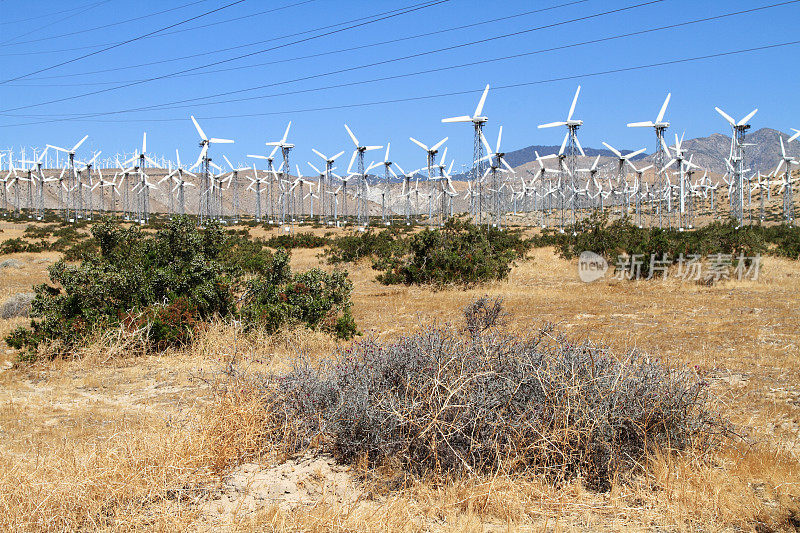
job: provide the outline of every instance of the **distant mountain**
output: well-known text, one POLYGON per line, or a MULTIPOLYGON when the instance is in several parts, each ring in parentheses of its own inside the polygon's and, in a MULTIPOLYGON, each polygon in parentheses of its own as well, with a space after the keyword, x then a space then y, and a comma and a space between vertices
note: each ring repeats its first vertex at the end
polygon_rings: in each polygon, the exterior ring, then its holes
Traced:
MULTIPOLYGON (((533 145, 507 153, 506 158, 507 162, 513 167, 521 166, 536 159, 536 151, 541 156, 553 154, 559 154, 560 146, 533 145)), ((605 149, 599 149, 588 147, 584 147, 584 152, 587 157, 594 158, 598 155, 611 158, 617 157, 609 150, 605 149)), ((633 152, 632 150, 620 150, 623 155, 633 152)), ((633 158, 634 161, 647 156, 643 154, 633 158)))
MULTIPOLYGON (((779 137, 782 137, 787 155, 794 156, 800 156, 800 142, 786 143, 790 135, 771 128, 762 128, 747 135, 746 142, 749 146, 745 146, 745 164, 753 172, 769 173, 773 171, 780 160, 780 150, 779 137)), ((684 140, 683 145, 687 154, 693 157, 692 162, 714 173, 725 174, 728 170, 724 161, 729 155, 731 143, 731 136, 716 133, 706 137, 684 140)), ((645 161, 652 161, 652 155, 647 157, 645 161)))
MULTIPOLYGON (((780 159, 779 136, 783 138, 787 155, 800 157, 800 139, 791 143, 786 142, 790 135, 771 128, 762 128, 747 135, 746 142, 749 146, 745 146, 745 158, 747 167, 753 172, 769 173, 774 170, 780 159)), ((715 174, 724 174, 727 170, 724 160, 729 156, 731 137, 720 133, 715 133, 707 137, 686 139, 682 142, 688 156, 692 156, 692 162, 715 174)), ((510 165, 519 172, 539 168, 535 161, 537 151, 541 156, 558 153, 560 146, 532 145, 506 154, 506 158, 510 165)), ((585 157, 578 157, 578 168, 586 168, 592 164, 596 156, 601 155, 599 166, 602 173, 613 172, 617 164, 615 155, 610 150, 584 147, 585 157)), ((639 168, 653 164, 653 154, 642 154, 632 159, 639 168)), ((667 140, 668 144, 674 144, 674 133, 667 140)), ((555 164, 551 160, 547 165, 554 168, 555 164)), ((624 155, 632 150, 622 150, 624 155)), ((465 179, 460 174, 456 179, 465 179)))

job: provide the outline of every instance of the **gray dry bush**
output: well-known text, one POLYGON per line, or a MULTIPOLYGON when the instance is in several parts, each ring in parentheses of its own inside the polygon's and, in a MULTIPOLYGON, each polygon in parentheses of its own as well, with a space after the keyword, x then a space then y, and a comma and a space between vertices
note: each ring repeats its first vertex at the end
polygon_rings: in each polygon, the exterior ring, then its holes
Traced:
POLYGON ((35 293, 29 292, 18 293, 8 298, 0 307, 0 318, 7 319, 17 317, 28 317, 31 309, 31 304, 35 296, 35 293))
POLYGON ((593 488, 607 489, 614 476, 639 467, 648 452, 687 449, 708 450, 724 432, 724 423, 708 409, 706 385, 693 372, 678 370, 635 351, 619 359, 590 343, 573 343, 547 326, 525 337, 511 332, 500 322, 503 313, 500 301, 481 298, 465 308, 466 326, 459 328, 448 324, 430 325, 413 334, 385 344, 372 339, 363 340, 317 364, 299 359, 288 374, 261 376, 258 381, 266 412, 264 433, 293 453, 316 445, 348 464, 366 458, 371 465, 393 464, 415 475, 441 477, 499 472, 539 473, 556 482, 580 476, 593 488))

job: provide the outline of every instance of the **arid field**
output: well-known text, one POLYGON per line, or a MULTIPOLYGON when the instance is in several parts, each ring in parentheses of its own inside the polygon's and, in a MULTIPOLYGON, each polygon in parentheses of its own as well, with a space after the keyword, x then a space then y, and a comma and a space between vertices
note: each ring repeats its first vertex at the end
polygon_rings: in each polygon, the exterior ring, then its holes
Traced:
MULTIPOLYGON (((690 451, 649 457, 638 474, 616 480, 609 491, 592 491, 579 479, 558 486, 536 476, 506 475, 459 477, 446 482, 413 478, 398 484, 391 472, 364 472, 321 456, 283 457, 262 444, 262 405, 249 388, 219 387, 232 360, 241 373, 287 368, 292 358, 304 353, 313 360, 331 353, 338 343, 328 335, 304 329, 282 330, 273 336, 243 334, 235 324, 216 322, 197 335, 189 348, 144 355, 128 339, 107 337, 82 350, 77 357, 20 364, 14 351, 3 344, 0 374, 0 528, 7 531, 57 530, 359 531, 796 531, 800 522, 800 261, 764 257, 759 279, 705 285, 678 280, 580 282, 576 262, 560 259, 552 248, 538 248, 516 262, 507 280, 465 289, 378 284, 369 261, 346 266, 353 284, 353 315, 361 333, 388 341, 432 322, 459 322, 464 306, 481 295, 502 296, 511 327, 524 332, 548 323, 575 341, 590 339, 623 356, 634 348, 693 371, 709 383, 713 404, 735 428, 711 454, 700 456, 690 451)), ((48 280, 47 269, 60 253, 2 255, 21 264, 0 269, 0 301, 48 280)), ((294 249, 291 260, 293 269, 330 268, 319 256, 321 249, 294 249)), ((22 235, 24 225, 0 223, 0 242, 22 235)), ((28 322, 27 318, 0 319, 0 335, 28 322)), ((251 230, 253 236, 264 236, 264 230, 251 230)))

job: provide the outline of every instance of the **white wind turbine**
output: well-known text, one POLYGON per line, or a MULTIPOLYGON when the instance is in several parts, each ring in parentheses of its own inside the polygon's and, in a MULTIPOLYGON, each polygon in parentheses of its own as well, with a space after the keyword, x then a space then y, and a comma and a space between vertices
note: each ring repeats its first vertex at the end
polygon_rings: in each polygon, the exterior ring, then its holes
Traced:
POLYGON ((325 198, 329 187, 332 187, 332 183, 331 174, 333 169, 333 165, 336 159, 343 155, 345 151, 341 151, 333 156, 329 157, 317 150, 312 148, 314 153, 325 161, 325 172, 321 172, 309 162, 313 169, 319 174, 319 190, 318 192, 320 200, 320 222, 325 223, 325 219, 331 215, 332 211, 329 207, 326 211, 326 203, 325 198))
MULTIPOLYGON (((427 163, 426 165, 429 184, 429 195, 428 193, 429 202, 432 197, 430 191, 432 185, 430 181, 433 175, 433 169, 435 165, 435 159, 439 149, 448 139, 448 137, 446 137, 430 147, 427 146, 413 137, 409 137, 409 139, 423 149, 426 153, 426 159, 427 163)), ((432 225, 432 221, 429 217, 428 223, 432 225)))
POLYGON ((199 221, 201 224, 211 216, 211 200, 210 195, 212 191, 210 164, 209 150, 211 144, 223 144, 234 143, 234 141, 229 139, 213 138, 208 137, 198 123, 194 116, 190 117, 201 139, 199 143, 201 150, 197 160, 189 170, 193 170, 199 167, 201 176, 199 216, 199 221))
MULTIPOLYGON (((266 183, 267 187, 267 200, 269 207, 269 224, 273 224, 275 219, 274 206, 275 208, 273 193, 273 179, 269 179, 266 181, 262 181, 257 184, 258 189, 258 193, 260 196, 261 186, 262 184, 266 183)), ((267 161, 267 173, 277 180, 278 179, 278 175, 274 167, 274 156, 280 146, 275 145, 268 156, 249 154, 246 157, 265 160, 267 161)), ((258 218, 261 219, 260 199, 259 201, 258 211, 259 213, 258 218)))
MULTIPOLYGON (((578 154, 585 155, 583 150, 577 137, 577 131, 583 123, 583 120, 574 119, 573 117, 581 87, 582 86, 578 86, 571 104, 566 120, 562 121, 548 123, 539 125, 538 128, 546 128, 566 126, 567 132, 562 143, 559 154, 568 159, 566 167, 570 176, 573 191, 577 188, 576 186, 575 179, 577 168, 577 158, 578 154), (568 145, 567 153, 563 152, 568 145)), ((560 193, 562 198, 561 203, 562 219, 561 224, 563 229, 564 222, 563 218, 564 208, 563 202, 564 198, 564 190, 566 184, 562 181, 560 193)), ((573 217, 572 223, 575 223, 575 195, 574 191, 571 196, 571 205, 573 217)))
POLYGON ((377 146, 361 145, 356 137, 347 124, 343 124, 355 147, 355 148, 348 167, 348 172, 351 172, 354 161, 358 158, 358 165, 357 172, 360 177, 357 183, 357 197, 361 199, 360 203, 356 203, 356 214, 357 222, 364 227, 368 224, 368 206, 366 200, 366 170, 364 158, 367 151, 380 149, 384 146, 377 146))
POLYGON ((617 149, 606 142, 602 142, 603 145, 613 153, 614 153, 618 160, 617 175, 617 181, 623 192, 623 201, 621 206, 623 217, 627 216, 628 212, 628 197, 626 192, 628 187, 627 176, 627 165, 631 166, 636 171, 636 167, 632 164, 631 159, 645 152, 645 148, 624 155, 617 149))
MULTIPOLYGON (((288 124, 282 137, 279 141, 266 142, 265 145, 280 148, 282 156, 283 162, 278 170, 283 169, 279 178, 278 184, 281 185, 282 196, 284 202, 282 207, 283 211, 282 219, 284 219, 288 210, 286 208, 289 204, 289 198, 286 196, 287 192, 281 184, 286 184, 289 182, 290 166, 290 151, 294 148, 294 144, 288 142, 288 135, 292 124, 291 120, 288 124)), ((290 204, 294 205, 294 199, 292 196, 290 204)), ((289 216, 295 216, 293 214, 289 216)))
POLYGON ((728 122, 732 129, 731 161, 732 171, 732 193, 733 215, 741 226, 743 222, 744 212, 744 177, 745 137, 747 130, 751 127, 748 123, 759 110, 755 109, 737 122, 733 118, 718 107, 714 107, 716 111, 728 122))
MULTIPOLYGON (((48 144, 47 147, 55 150, 59 152, 65 152, 68 156, 69 180, 66 191, 68 192, 65 205, 64 214, 65 221, 69 219, 69 207, 70 201, 69 192, 73 189, 78 178, 75 166, 74 156, 79 147, 85 142, 88 137, 88 133, 70 149, 63 148, 53 145, 48 144)), ((74 214, 74 208, 73 210, 73 216, 74 214)))
MULTIPOLYGON (((793 221, 793 184, 798 178, 792 178, 791 173, 791 165, 800 165, 800 161, 796 158, 787 155, 782 137, 779 137, 781 152, 781 159, 772 174, 776 178, 778 177, 782 166, 785 168, 785 173, 781 182, 781 186, 778 192, 783 194, 783 210, 785 219, 790 225, 793 221)), ((796 134, 789 138, 788 143, 800 136, 800 130, 796 134)))
POLYGON ((483 116, 483 110, 490 86, 487 84, 484 90, 472 116, 466 115, 442 119, 442 123, 472 123, 474 132, 473 145, 473 166, 472 185, 471 190, 474 189, 478 199, 474 215, 479 221, 482 216, 482 202, 480 189, 480 185, 483 175, 483 163, 484 159, 483 148, 483 144, 481 140, 482 129, 489 117, 483 116))

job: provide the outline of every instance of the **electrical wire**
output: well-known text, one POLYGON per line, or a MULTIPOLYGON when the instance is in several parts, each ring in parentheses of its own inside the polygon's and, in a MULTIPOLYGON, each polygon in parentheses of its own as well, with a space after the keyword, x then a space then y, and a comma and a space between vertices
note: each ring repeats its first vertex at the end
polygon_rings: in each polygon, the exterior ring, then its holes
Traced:
MULTIPOLYGON (((168 78, 175 75, 193 71, 263 53, 291 45, 309 41, 370 24, 430 7, 450 2, 452 0, 435 0, 424 5, 375 19, 294 41, 284 45, 279 45, 240 56, 219 61, 206 65, 195 67, 172 73, 153 77, 137 82, 124 84, 113 87, 90 92, 33 104, 0 110, 0 113, 41 106, 66 101, 108 92, 141 84, 168 78)), ((238 3, 245 0, 238 0, 234 3, 238 3)), ((658 2, 665 0, 652 0, 658 2)), ((19 78, 6 81, 13 81, 19 78)))
MULTIPOLYGON (((557 77, 503 85, 496 85, 492 87, 493 92, 557 82, 596 77, 700 61, 792 46, 800 45, 800 40, 791 41, 691 57, 668 60, 652 63, 557 77)), ((438 98, 482 93, 484 87, 474 89, 385 100, 309 108, 242 114, 207 116, 199 116, 196 118, 206 120, 259 117, 345 109, 420 101, 438 98)), ((68 120, 86 120, 92 122, 107 122, 116 123, 139 122, 170 122, 185 121, 186 117, 174 118, 108 120, 94 120, 77 118, 69 118, 4 125, 0 125, 3 128, 43 124, 68 120)))
POLYGON ((37 70, 27 74, 18 76, 0 81, 0 85, 26 78, 26 77, 57 68, 119 47, 142 39, 148 36, 185 23, 194 20, 204 17, 242 3, 247 0, 235 0, 228 4, 178 22, 148 33, 122 41, 97 51, 93 52, 43 68, 37 70))
MULTIPOLYGON (((400 42, 406 42, 412 39, 432 36, 431 32, 423 32, 417 34, 407 35, 393 39, 370 43, 351 47, 288 58, 284 58, 248 65, 207 70, 202 72, 183 74, 174 77, 188 77, 265 66, 321 57, 346 52, 372 48, 378 46, 400 42)), ((437 37, 444 33, 471 28, 522 16, 543 12, 587 2, 588 0, 575 0, 553 6, 534 10, 449 28, 437 29, 435 36, 437 37)), ((68 77, 84 76, 101 73, 105 74, 112 70, 122 70, 166 62, 160 61, 131 66, 127 66, 103 70, 33 78, 34 79, 50 79, 68 77)), ((13 86, 84 86, 118 84, 123 82, 117 79, 117 81, 74 84, 49 84, 45 85, 19 84, 13 86)), ((177 59, 189 58, 204 54, 195 54, 177 59)), ((125 80, 126 83, 140 80, 125 80)))
POLYGON ((68 37, 75 35, 81 35, 89 32, 108 28, 133 22, 147 18, 178 10, 187 7, 210 1, 211 0, 198 0, 160 11, 147 14, 124 20, 90 28, 83 28, 77 31, 35 39, 26 38, 24 42, 18 43, 14 43, 10 41, 0 42, 0 44, 7 46, 23 45, 68 37))

